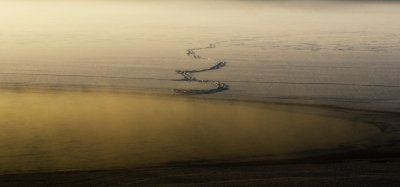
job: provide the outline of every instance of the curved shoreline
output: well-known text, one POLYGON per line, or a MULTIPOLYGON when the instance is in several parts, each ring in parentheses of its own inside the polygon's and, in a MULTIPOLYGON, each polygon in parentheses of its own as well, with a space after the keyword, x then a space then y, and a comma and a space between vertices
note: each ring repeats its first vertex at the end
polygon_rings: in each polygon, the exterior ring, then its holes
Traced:
MULTIPOLYGON (((369 171, 379 167, 392 168, 384 171, 388 174, 393 174, 400 162, 400 153, 399 142, 386 142, 385 144, 381 144, 358 147, 338 147, 333 149, 319 150, 313 150, 291 154, 287 154, 287 158, 276 155, 257 155, 249 157, 214 160, 187 160, 175 161, 153 165, 120 167, 112 168, 93 168, 69 170, 48 171, 38 170, 15 173, 0 173, 0 185, 9 186, 44 186, 83 186, 111 184, 118 186, 132 184, 142 185, 151 184, 159 185, 196 184, 217 182, 214 184, 232 184, 253 181, 249 184, 259 185, 268 184, 275 186, 272 182, 276 173, 285 173, 282 177, 291 177, 297 174, 316 178, 314 180, 324 180, 319 177, 339 177, 344 170, 353 177, 363 173, 371 175, 369 171), (192 178, 187 174, 193 174, 197 178, 192 178), (339 173, 326 173, 333 170, 339 173), (354 166, 350 173, 349 166, 354 166), (262 183, 268 180, 272 183, 262 183), (258 174, 262 172, 262 177, 258 174), (237 180, 232 183, 233 179, 237 180)), ((224 99, 184 96, 176 96, 169 94, 158 94, 152 96, 165 97, 166 101, 172 98, 180 100, 190 100, 196 102, 222 102, 226 104, 233 102, 257 103, 261 106, 271 107, 275 110, 287 110, 287 112, 298 112, 315 115, 328 116, 365 123, 376 126, 384 133, 391 133, 392 127, 397 125, 400 121, 400 116, 395 114, 364 111, 330 107, 290 104, 277 104, 253 101, 236 101, 224 99)), ((17 89, 7 89, 7 92, 23 93, 28 92, 56 94, 62 92, 80 92, 121 94, 138 95, 144 96, 148 94, 125 90, 119 90, 88 88, 78 90, 68 89, 35 89, 26 87, 17 89)), ((295 179, 289 178, 284 181, 289 184, 295 179)), ((375 175, 368 177, 379 178, 380 174, 375 175)))
POLYGON ((283 100, 279 98, 266 98, 262 99, 258 98, 252 98, 244 96, 218 97, 203 97, 199 96, 193 97, 190 94, 176 95, 170 93, 169 89, 155 89, 129 88, 124 87, 120 86, 106 86, 88 85, 50 84, 30 84, 12 83, 10 84, 0 84, 0 90, 4 90, 22 92, 20 91, 45 92, 55 92, 59 91, 74 92, 100 92, 119 93, 132 94, 149 95, 170 97, 174 97, 191 98, 189 99, 204 101, 204 100, 217 101, 234 101, 254 103, 269 104, 280 105, 313 107, 330 109, 345 110, 365 112, 381 113, 394 114, 400 114, 400 111, 396 110, 382 109, 373 109, 370 107, 355 107, 347 105, 336 104, 328 103, 310 103, 300 102, 303 100, 290 100, 290 102, 283 100))
MULTIPOLYGON (((8 113, 3 114, 3 123, 8 124, 25 124, 24 118, 15 118, 15 116, 39 116, 36 118, 30 118, 29 124, 34 125, 44 120, 57 126, 60 122, 58 118, 77 121, 72 124, 80 124, 82 120, 89 122, 88 127, 96 126, 97 123, 103 123, 103 119, 99 121, 97 119, 108 118, 116 120, 120 118, 135 119, 132 115, 139 111, 144 114, 158 111, 159 120, 165 119, 166 124, 170 119, 171 125, 167 128, 174 129, 183 127, 188 132, 183 134, 198 133, 189 129, 193 126, 193 130, 201 127, 207 134, 201 133, 201 135, 224 133, 227 137, 216 140, 221 141, 234 142, 240 139, 242 143, 236 142, 236 146, 252 140, 244 137, 253 134, 262 139, 269 138, 289 138, 284 145, 289 143, 288 147, 276 148, 283 152, 307 149, 315 145, 312 143, 293 147, 292 138, 286 137, 284 126, 292 126, 289 133, 298 133, 300 137, 309 131, 303 131, 306 127, 317 130, 322 128, 327 130, 335 127, 330 134, 339 133, 339 137, 344 136, 338 132, 351 132, 364 136, 370 133, 380 132, 372 124, 368 124, 364 121, 354 120, 358 117, 346 111, 307 106, 282 105, 253 102, 226 100, 213 100, 187 97, 154 95, 112 92, 105 90, 84 90, 84 92, 67 90, 14 90, 6 91, 2 90, 2 110, 9 109, 8 113), (82 116, 69 119, 69 116, 74 116, 77 111, 82 116), (248 133, 242 134, 238 129, 247 129, 248 133), (286 121, 286 117, 302 120, 286 121), (354 131, 354 128, 360 128, 367 131, 354 131), (17 105, 13 105, 16 99, 20 99, 17 105), (195 108, 201 111, 191 110, 188 106, 195 108), (233 115, 237 117, 228 117, 224 115, 233 115), (51 107, 59 107, 56 111, 51 107), (281 127, 282 133, 277 133, 281 127), (164 110, 172 106, 171 110, 164 110), (298 131, 299 126, 304 129, 298 131), (322 127, 329 124, 333 126, 322 127), (354 127, 349 124, 355 123, 354 127), (65 114, 64 110, 70 112, 65 114)), ((161 128, 153 120, 142 115, 144 124, 150 123, 145 126, 155 125, 154 128, 161 128)), ((273 152, 274 149, 261 149, 262 153, 257 152, 245 154, 253 156, 273 152)), ((260 141, 267 146, 273 146, 280 141, 260 141)), ((345 135, 339 142, 346 141, 350 143, 354 140, 345 135)), ((325 140, 334 144, 338 136, 325 140)), ((125 126, 125 122, 120 124, 122 129, 132 125, 125 126)), ((312 134, 318 136, 315 131, 311 130, 312 134)), ((333 144, 328 144, 325 148, 329 147, 333 144)), ((305 142, 310 141, 306 137, 305 142)), ((186 138, 191 139, 191 135, 186 138)), ((131 121, 136 124, 135 120, 131 121)), ((105 124, 105 128, 109 126, 105 124)))

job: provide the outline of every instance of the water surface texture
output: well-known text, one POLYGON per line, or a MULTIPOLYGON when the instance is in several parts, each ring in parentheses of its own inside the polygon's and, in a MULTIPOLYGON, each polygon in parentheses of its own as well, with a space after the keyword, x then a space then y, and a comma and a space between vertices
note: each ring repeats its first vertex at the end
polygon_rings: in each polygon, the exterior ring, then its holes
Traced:
POLYGON ((217 89, 210 94, 196 97, 234 98, 299 103, 324 104, 388 111, 400 111, 400 21, 400 5, 395 1, 382 1, 378 3, 371 1, 315 1, 311 4, 307 1, 226 1, 211 2, 207 1, 81 1, 21 1, 1 0, 0 5, 0 81, 1 87, 27 86, 104 87, 141 90, 174 94, 174 90, 196 91, 193 93, 202 93, 206 90, 217 89), (210 80, 209 84, 193 81, 178 81, 183 78, 175 70, 198 70, 210 68, 220 60, 226 63, 224 67, 216 70, 193 74, 197 80, 210 80), (203 48, 222 41, 215 48, 194 51, 204 59, 195 59, 186 53, 191 49, 203 48))

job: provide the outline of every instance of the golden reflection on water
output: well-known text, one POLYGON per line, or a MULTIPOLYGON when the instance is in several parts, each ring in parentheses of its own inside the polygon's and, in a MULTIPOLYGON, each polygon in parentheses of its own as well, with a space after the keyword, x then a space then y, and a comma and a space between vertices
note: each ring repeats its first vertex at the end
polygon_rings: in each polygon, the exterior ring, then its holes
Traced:
POLYGON ((13 91, 1 90, 0 98, 0 172, 10 172, 32 170, 59 170, 138 166, 184 160, 224 159, 303 151, 308 150, 333 148, 345 144, 359 143, 381 132, 373 126, 322 116, 284 110, 283 106, 270 107, 269 105, 252 103, 202 100, 197 100, 186 98, 142 95, 105 92, 87 92, 45 91, 35 92, 27 90, 13 91))

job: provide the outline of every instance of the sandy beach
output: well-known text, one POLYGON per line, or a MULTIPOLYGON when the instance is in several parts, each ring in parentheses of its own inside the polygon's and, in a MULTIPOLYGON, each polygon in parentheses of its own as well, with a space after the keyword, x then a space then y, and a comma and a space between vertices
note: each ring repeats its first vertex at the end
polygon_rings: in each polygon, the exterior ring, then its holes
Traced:
POLYGON ((286 186, 300 185, 315 186, 352 186, 356 185, 373 186, 380 184, 387 186, 396 186, 399 181, 399 137, 397 133, 400 119, 398 113, 359 110, 320 106, 263 103, 246 101, 192 98, 192 97, 137 93, 130 91, 112 91, 105 89, 68 90, 58 89, 21 89, 3 89, 1 95, 1 142, 0 183, 4 186, 83 186, 94 185, 98 186, 165 185, 233 185, 246 186, 263 185, 286 186), (158 118, 151 118, 155 113, 158 118), (19 98, 16 104, 14 98, 19 98))

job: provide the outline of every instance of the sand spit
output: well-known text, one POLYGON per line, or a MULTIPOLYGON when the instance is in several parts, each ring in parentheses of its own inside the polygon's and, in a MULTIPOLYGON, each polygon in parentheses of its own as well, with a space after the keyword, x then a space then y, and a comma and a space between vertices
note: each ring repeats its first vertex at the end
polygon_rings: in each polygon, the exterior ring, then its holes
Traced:
POLYGON ((335 115, 329 110, 307 107, 266 104, 237 101, 228 101, 201 99, 192 99, 188 97, 164 96, 122 93, 86 91, 38 90, 21 90, 3 90, 0 94, 0 158, 0 168, 2 173, 31 171, 78 170, 85 170, 121 167, 136 167, 183 161, 244 159, 258 157, 283 157, 310 150, 329 150, 344 147, 354 149, 373 145, 376 139, 385 136, 381 129, 369 123, 355 121, 335 115))
POLYGON ((2 89, 0 96, 0 148, 0 170, 0 186, 104 186, 171 185, 175 186, 200 185, 206 186, 225 185, 256 186, 395 186, 399 183, 399 114, 328 108, 235 101, 227 101, 160 95, 135 94, 127 92, 97 91, 93 89, 81 90, 53 90, 21 88, 19 89, 2 89))

